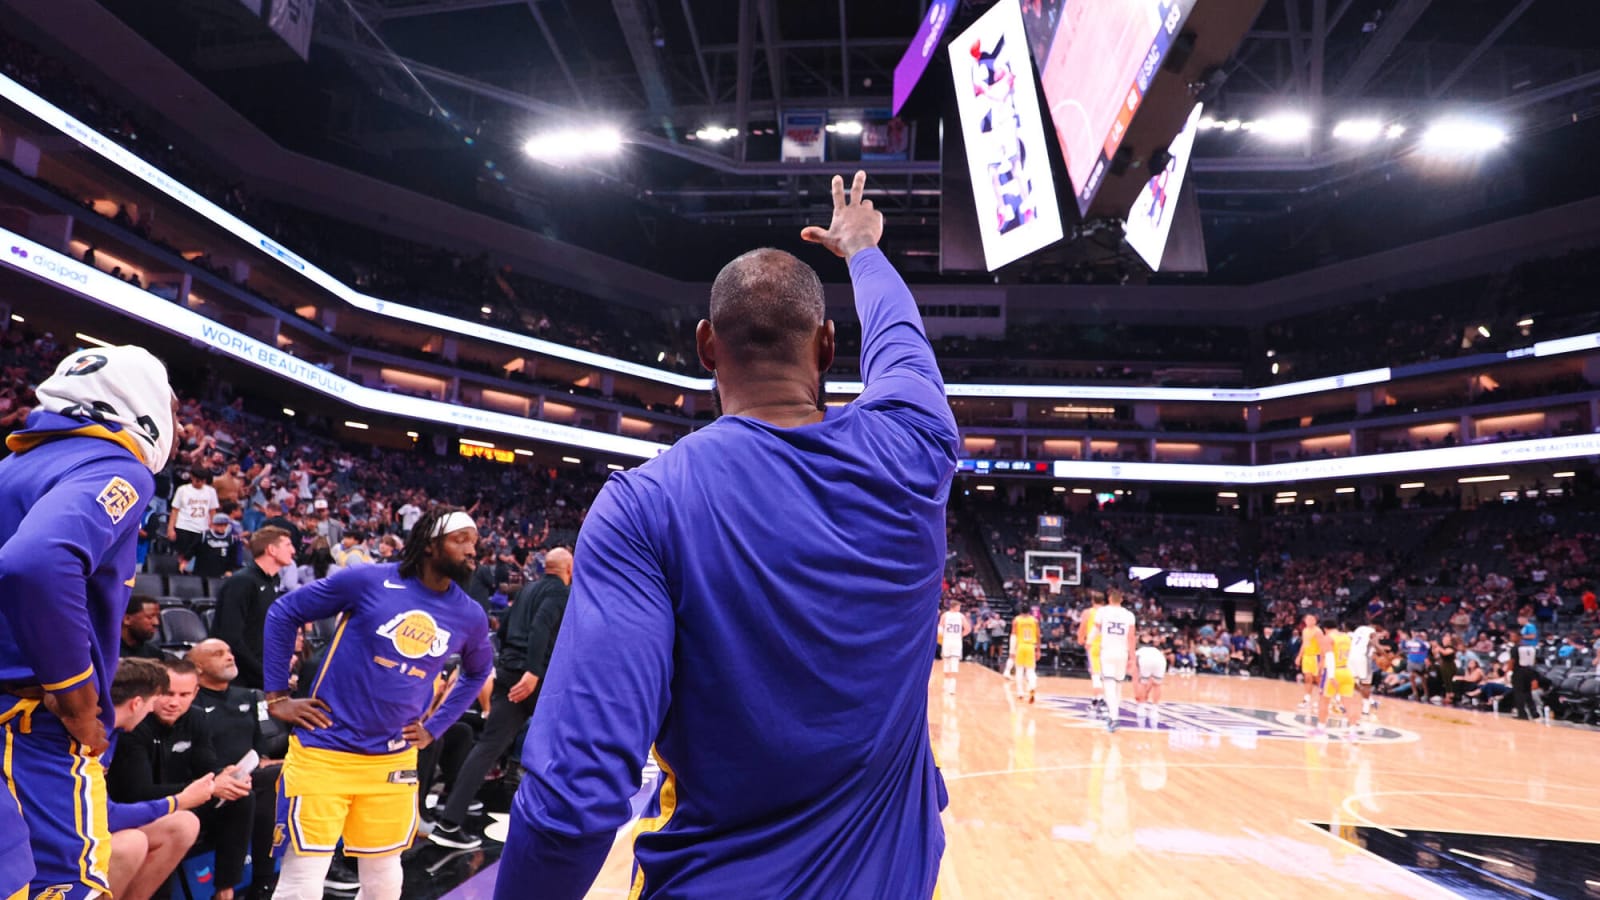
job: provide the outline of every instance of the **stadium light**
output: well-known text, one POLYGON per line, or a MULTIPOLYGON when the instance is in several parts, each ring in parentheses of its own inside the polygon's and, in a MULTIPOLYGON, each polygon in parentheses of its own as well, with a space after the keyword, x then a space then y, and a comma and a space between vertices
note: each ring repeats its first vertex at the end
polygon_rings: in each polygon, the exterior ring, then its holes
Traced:
POLYGON ((1575 471, 1572 471, 1555 472, 1552 477, 1559 478, 1570 478, 1575 477, 1575 471))
POLYGON ((1312 122, 1308 116, 1296 113, 1284 113, 1256 120, 1242 126, 1257 136, 1273 142, 1291 142, 1305 139, 1312 130, 1312 122))
POLYGON ((512 451, 516 455, 531 457, 534 456, 533 451, 521 448, 517 448, 512 451))
POLYGON ((1335 494, 1350 494, 1355 493, 1356 489, 1355 487, 1342 487, 1335 490, 1335 494))
POLYGON ((1492 334, 1486 325, 1478 325, 1477 330, 1479 335, 1486 339, 1492 337, 1492 334))
POLYGON ((574 162, 588 158, 602 158, 616 155, 621 149, 624 141, 620 130, 612 126, 598 126, 589 128, 559 130, 529 138, 522 149, 530 156, 542 161, 556 164, 574 162))
POLYGON ((613 471, 624 471, 625 467, 621 465, 613 463, 609 463, 611 464, 607 464, 607 469, 613 471))
POLYGON ((1474 119, 1453 117, 1440 119, 1431 124, 1424 133, 1420 142, 1421 149, 1431 154, 1443 156, 1459 156, 1480 153, 1498 148, 1506 142, 1508 135, 1504 128, 1491 122, 1474 119))
POLYGON ((1406 126, 1397 123, 1389 125, 1384 135, 1387 140, 1395 140, 1403 136, 1407 130, 1406 126))
POLYGON ((1273 362, 1270 370, 1272 375, 1278 375, 1280 372, 1280 364, 1277 362, 1273 362))
POLYGON ((464 445, 472 446, 487 449, 495 449, 496 445, 492 442, 488 442, 472 439, 462 438, 458 441, 464 445))
POLYGON ((1503 474, 1501 475, 1496 475, 1474 476, 1458 478, 1458 483, 1463 484, 1471 484, 1492 482, 1505 481, 1510 480, 1511 475, 1503 474))
POLYGON ((414 440, 419 438, 419 433, 415 431, 406 431, 406 436, 414 440))
POLYGON ((349 428, 359 430, 369 430, 369 425, 360 422, 352 421, 346 421, 342 424, 349 428))
POLYGON ((25 323, 26 319, 21 316, 16 314, 12 314, 10 318, 13 322, 20 323, 25 323))
POLYGON ((850 120, 830 123, 825 126, 825 131, 842 136, 858 136, 862 134, 864 129, 863 124, 859 121, 850 120))
POLYGON ((717 125, 707 125, 693 132, 696 139, 714 143, 719 143, 737 137, 740 133, 737 128, 729 128, 717 125))
POLYGON ((1073 494, 1084 495, 1093 494, 1092 490, 1088 488, 1074 488, 1072 491, 1073 494))
POLYGON ((1534 325, 1534 319, 1530 317, 1528 318, 1524 318, 1516 322, 1517 327, 1524 328, 1530 327, 1534 325))
POLYGON ((1377 119, 1349 119, 1338 122, 1332 132, 1333 139, 1355 143, 1371 143, 1383 135, 1384 129, 1382 122, 1377 119))
POLYGON ((81 332, 77 332, 74 337, 81 341, 95 346, 106 347, 112 346, 109 342, 96 338, 81 332))
POLYGON ((581 459, 569 456, 563 456, 560 461, 571 464, 581 464, 581 459))
POLYGON ((1052 488, 1053 493, 1065 493, 1068 489, 1064 486, 1057 485, 1052 488))
POLYGON ((992 492, 996 490, 996 487, 992 484, 982 484, 976 485, 975 489, 979 491, 992 492))
POLYGON ((286 407, 282 409, 282 412, 285 416, 293 418, 296 415, 295 410, 286 407))
POLYGON ((1420 489, 1425 487, 1425 483, 1421 482, 1409 482, 1400 484, 1399 488, 1403 490, 1408 489, 1420 489))
POLYGON ((1238 495, 1237 492, 1229 491, 1225 491, 1217 493, 1218 499, 1237 499, 1238 495))

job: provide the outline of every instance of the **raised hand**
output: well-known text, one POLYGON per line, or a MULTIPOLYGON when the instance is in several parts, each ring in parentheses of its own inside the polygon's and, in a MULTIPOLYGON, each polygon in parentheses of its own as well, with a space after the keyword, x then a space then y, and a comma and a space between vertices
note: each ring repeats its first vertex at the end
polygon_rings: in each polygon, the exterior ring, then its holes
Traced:
POLYGON ((883 231, 883 215, 875 209, 871 200, 862 199, 867 176, 864 171, 857 170, 847 198, 842 177, 836 176, 832 179, 833 210, 832 221, 827 229, 811 226, 804 228, 801 234, 803 240, 822 245, 835 254, 847 260, 859 251, 877 246, 883 231))

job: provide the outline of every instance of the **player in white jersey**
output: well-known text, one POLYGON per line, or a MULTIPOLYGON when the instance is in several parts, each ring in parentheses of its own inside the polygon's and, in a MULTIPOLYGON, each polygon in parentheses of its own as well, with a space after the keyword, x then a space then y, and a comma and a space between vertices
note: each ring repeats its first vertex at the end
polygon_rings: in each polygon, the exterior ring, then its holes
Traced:
POLYGON ((1362 716, 1365 720, 1372 715, 1372 704, 1373 679, 1372 654, 1375 629, 1369 624, 1362 624, 1351 631, 1351 646, 1349 662, 1349 668, 1355 681, 1356 687, 1362 698, 1362 716))
POLYGON ((1154 645, 1154 635, 1146 634, 1135 655, 1135 663, 1137 671, 1136 699, 1141 726, 1148 720, 1150 728, 1159 725, 1159 707, 1162 682, 1167 669, 1167 659, 1164 651, 1154 645))
POLYGON ((1108 604, 1097 611, 1094 624, 1095 633, 1094 638, 1099 650, 1100 675, 1106 703, 1107 731, 1113 733, 1117 730, 1120 707, 1120 683, 1127 677, 1130 660, 1134 655, 1137 644, 1136 621, 1133 612, 1123 606, 1123 598, 1120 591, 1113 589, 1107 592, 1108 604))
POLYGON ((961 611, 960 601, 952 600, 946 612, 941 615, 938 635, 941 645, 941 656, 943 660, 945 677, 945 690, 947 694, 954 694, 956 690, 956 676, 963 651, 963 638, 971 632, 971 623, 961 611))

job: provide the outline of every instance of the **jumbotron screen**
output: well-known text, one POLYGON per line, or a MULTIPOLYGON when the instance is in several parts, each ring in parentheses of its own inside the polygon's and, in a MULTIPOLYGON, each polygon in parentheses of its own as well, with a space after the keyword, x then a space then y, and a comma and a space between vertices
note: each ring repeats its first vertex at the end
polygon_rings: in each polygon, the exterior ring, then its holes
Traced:
POLYGON ((1023 0, 1022 9, 1031 52, 1039 69, 1049 113, 1054 123, 1080 212, 1086 214, 1141 102, 1196 0, 1023 0))

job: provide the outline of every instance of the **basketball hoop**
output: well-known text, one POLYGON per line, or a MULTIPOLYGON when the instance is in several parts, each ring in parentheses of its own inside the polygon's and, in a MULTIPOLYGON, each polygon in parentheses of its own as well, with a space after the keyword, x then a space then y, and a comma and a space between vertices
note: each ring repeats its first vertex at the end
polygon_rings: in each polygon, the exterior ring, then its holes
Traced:
POLYGON ((1063 582, 1063 576, 1051 573, 1047 573, 1044 577, 1044 582, 1047 586, 1051 594, 1059 595, 1063 582))

